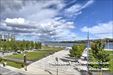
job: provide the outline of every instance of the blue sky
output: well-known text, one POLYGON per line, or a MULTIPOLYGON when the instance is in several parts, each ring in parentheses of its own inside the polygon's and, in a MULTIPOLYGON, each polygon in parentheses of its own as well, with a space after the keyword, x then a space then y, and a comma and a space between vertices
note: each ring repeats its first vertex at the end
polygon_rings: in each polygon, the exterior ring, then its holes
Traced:
POLYGON ((53 41, 58 40, 56 41, 75 40, 82 40, 87 39, 87 33, 89 30, 90 38, 90 39, 107 38, 113 38, 112 32, 113 30, 112 28, 113 24, 113 0, 40 0, 42 1, 36 0, 32 0, 34 1, 28 0, 0 0, 1 5, 0 7, 1 11, 0 16, 0 30, 1 34, 5 34, 10 33, 15 35, 17 40, 24 40, 22 39, 41 41, 53 41))

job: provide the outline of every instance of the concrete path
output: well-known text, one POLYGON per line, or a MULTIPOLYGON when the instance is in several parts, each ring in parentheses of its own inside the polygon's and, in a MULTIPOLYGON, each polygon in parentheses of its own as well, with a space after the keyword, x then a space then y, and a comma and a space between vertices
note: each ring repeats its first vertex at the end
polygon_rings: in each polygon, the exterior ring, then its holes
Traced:
POLYGON ((58 75, 81 75, 79 71, 74 68, 74 65, 76 64, 72 63, 70 65, 70 62, 65 62, 60 59, 60 58, 64 58, 64 57, 68 56, 69 52, 69 50, 63 50, 58 52, 57 52, 42 59, 31 64, 27 66, 27 71, 26 71, 22 68, 23 69, 19 69, 8 66, 4 67, 7 69, 9 69, 15 72, 16 72, 26 75, 57 75, 58 72, 58 75), (58 63, 56 60, 56 56, 58 59, 58 63), (56 65, 57 63, 57 67, 56 65))
POLYGON ((64 62, 61 60, 59 59, 62 58, 68 55, 69 54, 69 50, 63 50, 58 52, 57 52, 52 55, 48 56, 44 58, 29 65, 28 68, 29 72, 33 73, 32 72, 39 74, 38 73, 38 69, 44 69, 42 70, 46 71, 51 75, 57 75, 57 73, 58 71, 58 75, 80 75, 80 72, 74 69, 73 65, 72 64, 70 65, 65 65, 70 63, 68 62, 64 62), (56 56, 58 58, 58 64, 60 65, 64 65, 62 66, 55 66, 57 63, 56 59, 55 61, 56 56))
POLYGON ((6 65, 4 68, 2 64, 0 64, 0 74, 5 75, 51 75, 49 73, 41 69, 37 69, 37 73, 33 68, 31 71, 31 68, 29 72, 29 68, 26 72, 23 68, 21 69, 16 68, 9 66, 6 65))

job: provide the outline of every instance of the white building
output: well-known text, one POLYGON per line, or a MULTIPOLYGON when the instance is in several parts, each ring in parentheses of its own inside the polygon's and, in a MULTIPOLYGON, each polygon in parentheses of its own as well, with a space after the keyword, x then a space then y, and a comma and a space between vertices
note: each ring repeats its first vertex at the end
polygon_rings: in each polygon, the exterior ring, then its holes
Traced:
POLYGON ((15 36, 11 34, 7 33, 9 34, 0 34, 0 39, 3 40, 8 40, 15 39, 15 36))

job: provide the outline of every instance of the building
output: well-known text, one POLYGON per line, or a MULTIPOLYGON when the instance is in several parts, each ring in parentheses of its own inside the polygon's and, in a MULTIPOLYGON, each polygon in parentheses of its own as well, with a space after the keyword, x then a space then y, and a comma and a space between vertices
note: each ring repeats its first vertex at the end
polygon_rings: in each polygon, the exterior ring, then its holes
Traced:
POLYGON ((9 40, 10 42, 11 39, 15 39, 15 36, 12 34, 7 33, 9 34, 2 34, 4 33, 0 34, 0 40, 9 40))

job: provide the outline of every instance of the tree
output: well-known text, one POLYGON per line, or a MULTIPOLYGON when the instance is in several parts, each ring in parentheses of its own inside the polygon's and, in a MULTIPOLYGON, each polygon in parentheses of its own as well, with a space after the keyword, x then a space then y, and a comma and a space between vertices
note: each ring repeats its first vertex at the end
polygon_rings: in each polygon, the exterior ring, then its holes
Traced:
POLYGON ((10 40, 0 40, 0 51, 4 52, 9 51, 13 51, 17 52, 17 50, 21 50, 21 51, 33 49, 35 48, 36 49, 40 49, 41 47, 41 43, 37 42, 29 41, 22 40, 24 41, 17 41, 13 39, 12 40, 8 41, 10 40))
POLYGON ((113 57, 109 62, 109 68, 112 73, 113 73, 113 57))
POLYGON ((96 58, 98 62, 105 62, 109 61, 109 54, 105 52, 104 47, 105 47, 105 43, 99 40, 99 41, 92 42, 91 47, 91 48, 94 58, 96 58))
POLYGON ((24 46, 23 42, 19 42, 19 50, 24 51, 24 46))
POLYGON ((110 60, 109 55, 109 54, 105 52, 104 47, 105 47, 105 43, 103 41, 99 40, 97 41, 95 41, 91 43, 91 49, 93 56, 96 60, 98 63, 98 67, 100 70, 103 66, 104 67, 105 64, 102 63, 107 62, 110 60))
POLYGON ((16 43, 16 41, 12 41, 12 45, 11 49, 15 51, 16 53, 18 49, 17 41, 16 43))
POLYGON ((1 39, 0 40, 0 51, 2 51, 3 45, 3 43, 1 39))
POLYGON ((5 41, 3 44, 3 51, 4 53, 7 49, 7 45, 5 41))
POLYGON ((72 50, 70 50, 70 55, 71 57, 80 58, 82 54, 82 53, 86 46, 83 44, 78 44, 80 45, 76 45, 72 46, 72 50))
POLYGON ((37 42, 34 43, 34 48, 37 49, 41 49, 41 43, 37 42))
POLYGON ((30 43, 30 49, 34 49, 35 44, 34 43, 32 40, 30 43))

